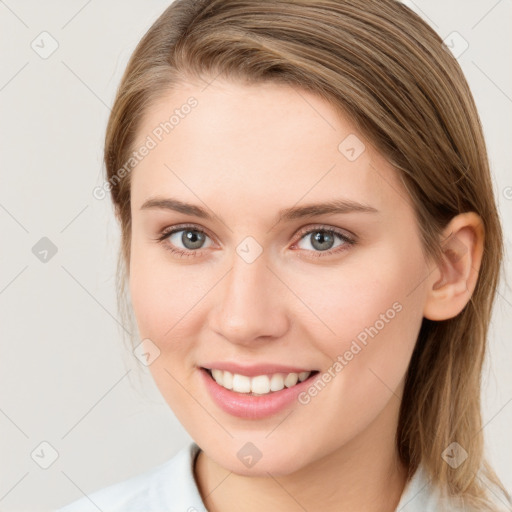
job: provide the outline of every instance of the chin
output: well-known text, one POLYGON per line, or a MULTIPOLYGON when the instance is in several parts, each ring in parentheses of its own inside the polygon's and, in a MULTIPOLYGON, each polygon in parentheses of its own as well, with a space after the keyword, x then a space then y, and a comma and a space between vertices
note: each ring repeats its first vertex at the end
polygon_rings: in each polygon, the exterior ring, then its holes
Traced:
MULTIPOLYGON (((285 476, 302 469, 315 459, 314 453, 307 453, 299 446, 283 446, 283 439, 276 438, 274 442, 264 438, 267 432, 260 436, 259 441, 257 436, 246 437, 247 441, 240 438, 230 440, 229 444, 217 443, 210 448, 207 444, 199 445, 210 459, 223 468, 241 476, 268 477, 269 473, 273 476, 285 476)), ((309 441, 305 440, 299 444, 303 446, 309 441)))

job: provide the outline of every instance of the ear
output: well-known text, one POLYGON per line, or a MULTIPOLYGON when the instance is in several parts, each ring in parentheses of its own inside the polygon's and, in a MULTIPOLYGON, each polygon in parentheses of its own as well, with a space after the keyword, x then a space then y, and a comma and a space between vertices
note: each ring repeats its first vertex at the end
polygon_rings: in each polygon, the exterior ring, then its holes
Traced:
POLYGON ((443 257, 442 262, 434 267, 427 280, 427 294, 423 314, 426 318, 437 321, 452 318, 459 314, 469 301, 476 285, 482 258, 485 233, 482 218, 473 212, 467 212, 455 216, 446 227, 443 233, 442 240, 443 257))

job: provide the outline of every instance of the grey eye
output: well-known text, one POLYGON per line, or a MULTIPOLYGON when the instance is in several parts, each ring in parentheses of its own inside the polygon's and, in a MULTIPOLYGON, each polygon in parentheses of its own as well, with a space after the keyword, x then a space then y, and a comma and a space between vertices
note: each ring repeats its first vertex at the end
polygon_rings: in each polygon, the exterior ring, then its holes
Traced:
POLYGON ((194 250, 203 248, 202 246, 207 238, 210 238, 206 234, 194 229, 186 228, 175 231, 169 235, 169 241, 175 246, 189 250, 194 250), (179 243, 180 243, 184 246, 180 247, 179 243))
POLYGON ((317 251, 326 251, 338 246, 344 244, 340 243, 335 247, 335 239, 338 238, 344 243, 346 243, 342 236, 334 232, 323 229, 317 229, 311 231, 307 233, 302 237, 301 241, 309 241, 309 247, 299 247, 302 249, 312 250, 310 249, 312 248, 317 251))

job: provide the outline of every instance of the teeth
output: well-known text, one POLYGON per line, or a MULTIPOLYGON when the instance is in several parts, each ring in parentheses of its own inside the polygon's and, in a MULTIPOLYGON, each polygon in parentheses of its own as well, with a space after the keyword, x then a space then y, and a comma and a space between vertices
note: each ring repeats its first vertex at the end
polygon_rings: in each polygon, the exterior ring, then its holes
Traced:
POLYGON ((284 379, 283 374, 278 373, 273 375, 272 376, 270 380, 270 390, 273 391, 279 391, 283 389, 284 387, 284 379))
POLYGON ((229 390, 233 389, 233 374, 227 371, 223 372, 219 370, 220 373, 223 373, 223 379, 222 383, 223 387, 224 387, 229 390))
POLYGON ((306 379, 310 376, 311 372, 309 371, 285 374, 281 373, 272 374, 271 376, 265 375, 250 377, 238 374, 233 374, 227 371, 223 371, 218 369, 212 369, 211 372, 214 379, 217 383, 227 389, 242 393, 251 393, 262 395, 281 390, 285 387, 289 388, 306 379))
POLYGON ((251 392, 259 394, 266 394, 270 392, 270 379, 265 375, 262 375, 251 378, 251 392))
POLYGON ((309 372, 305 371, 298 374, 298 380, 301 382, 305 380, 309 376, 311 372, 309 372))
POLYGON ((284 381, 285 386, 288 388, 293 386, 297 383, 298 379, 298 374, 296 373, 289 373, 286 377, 284 381))
POLYGON ((238 374, 233 374, 233 390, 237 392, 243 393, 247 393, 251 392, 251 378, 249 377, 238 374))

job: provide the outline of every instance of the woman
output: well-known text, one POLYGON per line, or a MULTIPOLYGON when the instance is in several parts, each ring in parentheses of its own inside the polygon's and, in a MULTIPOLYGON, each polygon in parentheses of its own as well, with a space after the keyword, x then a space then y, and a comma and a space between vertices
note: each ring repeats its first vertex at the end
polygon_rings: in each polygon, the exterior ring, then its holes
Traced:
POLYGON ((122 231, 119 292, 122 297, 126 278, 139 333, 135 353, 148 365, 160 392, 195 441, 164 465, 88 496, 60 510, 276 510, 372 511, 509 510, 510 498, 484 457, 480 404, 480 377, 488 327, 502 260, 502 233, 494 199, 484 139, 473 99, 458 63, 433 30, 405 6, 393 0, 207 0, 177 0, 161 15, 140 42, 125 71, 107 128, 105 151, 107 183, 122 231))

